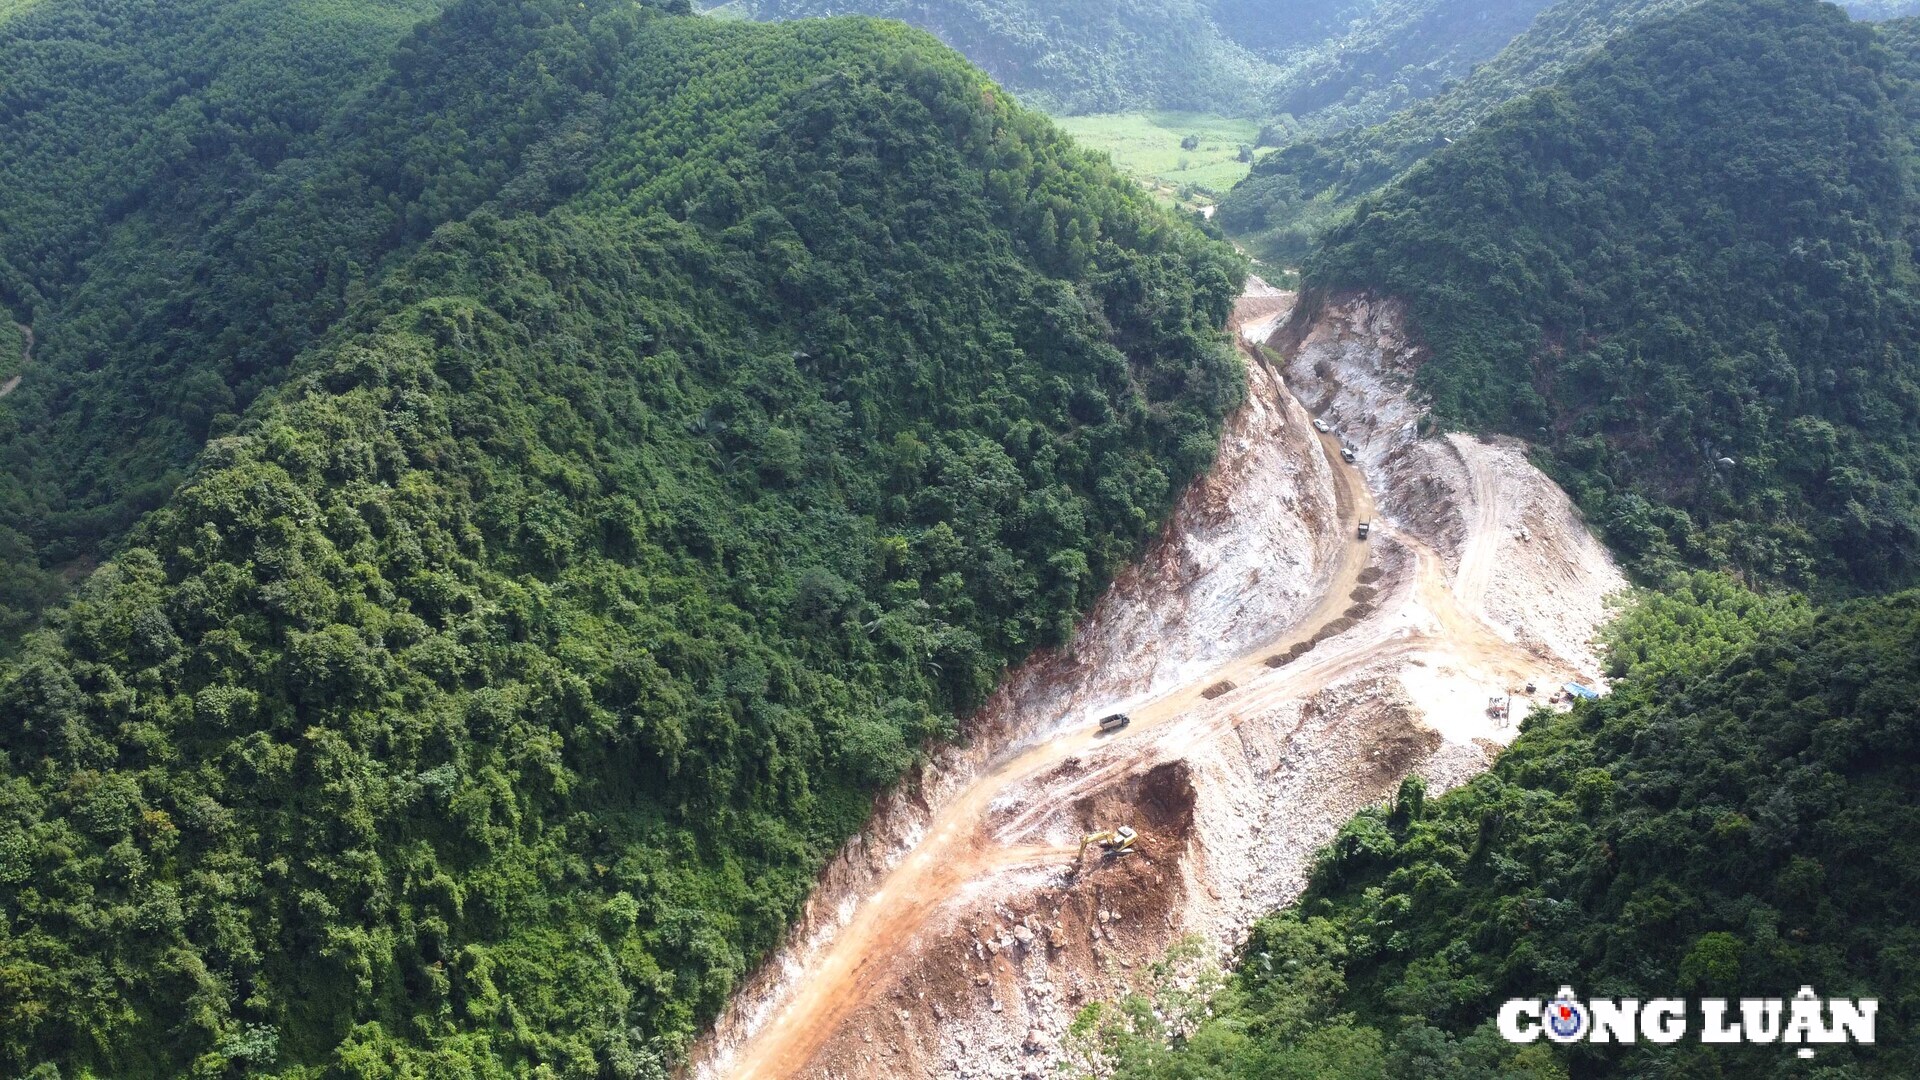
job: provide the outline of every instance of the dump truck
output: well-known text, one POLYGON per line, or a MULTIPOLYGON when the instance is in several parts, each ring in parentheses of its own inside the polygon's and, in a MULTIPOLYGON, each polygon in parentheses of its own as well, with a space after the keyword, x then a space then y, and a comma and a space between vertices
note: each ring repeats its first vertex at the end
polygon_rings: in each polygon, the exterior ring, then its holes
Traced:
POLYGON ((1368 538, 1370 534, 1371 526, 1370 520, 1363 520, 1358 524, 1357 531, 1357 535, 1360 540, 1364 540, 1368 538))
POLYGON ((1098 722, 1099 731, 1110 732, 1122 729, 1130 724, 1130 717, 1124 713, 1114 713, 1101 718, 1098 722))

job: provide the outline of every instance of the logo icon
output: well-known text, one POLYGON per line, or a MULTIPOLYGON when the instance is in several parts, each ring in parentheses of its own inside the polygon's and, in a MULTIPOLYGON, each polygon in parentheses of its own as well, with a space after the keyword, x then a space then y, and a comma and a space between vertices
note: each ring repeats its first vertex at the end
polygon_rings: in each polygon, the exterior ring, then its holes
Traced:
POLYGON ((1587 1008, 1575 998, 1570 987, 1563 986, 1556 998, 1546 1004, 1543 1019, 1547 1037, 1556 1043, 1570 1043, 1579 1041, 1586 1032, 1590 1019, 1587 1008))

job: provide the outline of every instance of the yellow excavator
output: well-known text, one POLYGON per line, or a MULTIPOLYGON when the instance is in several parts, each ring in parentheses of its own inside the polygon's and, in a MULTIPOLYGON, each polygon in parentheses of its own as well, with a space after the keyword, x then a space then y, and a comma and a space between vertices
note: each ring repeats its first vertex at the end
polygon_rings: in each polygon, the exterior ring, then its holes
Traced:
POLYGON ((1116 829, 1100 831, 1084 835, 1081 844, 1079 854, 1079 862, 1083 863, 1090 846, 1098 845, 1103 856, 1120 856, 1132 853, 1138 838, 1136 831, 1128 826, 1122 826, 1116 829))

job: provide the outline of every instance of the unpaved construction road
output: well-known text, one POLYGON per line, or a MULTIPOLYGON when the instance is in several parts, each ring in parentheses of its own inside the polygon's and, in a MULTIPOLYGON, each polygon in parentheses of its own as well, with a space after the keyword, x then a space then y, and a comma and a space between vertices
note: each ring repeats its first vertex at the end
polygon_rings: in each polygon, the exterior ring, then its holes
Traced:
MULTIPOLYGON (((956 944, 990 960, 969 921, 1006 913, 1009 901, 1052 906, 1051 956, 1061 948, 1061 908, 1076 886, 1077 832, 1095 822, 1074 820, 1070 807, 1089 807, 1174 762, 1200 787, 1223 739, 1276 743, 1308 764, 1260 769, 1242 799, 1276 799, 1282 772, 1313 785, 1338 776, 1348 803, 1394 783, 1419 754, 1371 773, 1366 762, 1321 761, 1302 703, 1328 693, 1382 697, 1380 679, 1404 672, 1392 694, 1431 728, 1421 753, 1442 742, 1491 744, 1506 725, 1484 717, 1485 696, 1529 682, 1594 677, 1590 655, 1543 644, 1555 631, 1490 618, 1490 608, 1540 607, 1530 589, 1554 594, 1589 625, 1599 618, 1595 597, 1619 585, 1603 552, 1558 534, 1580 526, 1513 450, 1400 435, 1372 438, 1397 402, 1366 397, 1385 349, 1338 371, 1340 351, 1365 342, 1382 318, 1364 307, 1327 332, 1294 334, 1293 348, 1331 378, 1293 372, 1314 387, 1321 416, 1365 411, 1368 433, 1355 465, 1342 461, 1338 434, 1316 432, 1289 382, 1248 349, 1256 401, 1230 426, 1219 469, 1184 500, 1168 533, 1086 621, 1078 656, 1036 658, 985 711, 1013 719, 977 733, 972 759, 957 751, 944 775, 881 809, 874 832, 892 839, 878 855, 857 843, 823 879, 816 912, 693 1053, 691 1071, 704 1079, 950 1074, 967 1048, 949 1029, 1026 1040, 1024 1054, 1040 1054, 1053 1039, 1031 1010, 1007 1019, 990 973, 954 975, 990 991, 933 1030, 880 999, 933 966, 953 966, 956 944), (927 1046, 851 1049, 850 1020, 897 1014, 900 1026, 882 1042, 959 1043, 945 1066, 927 1046), (1090 722, 1099 712, 1123 706, 1133 719, 1129 728, 1104 736, 1090 722), (1540 558, 1558 561, 1550 572, 1511 584, 1501 571, 1540 558), (1260 486, 1279 462, 1291 473, 1293 488, 1260 486), (1381 505, 1368 473, 1393 486, 1394 498, 1381 505), (1534 519, 1533 532, 1506 519, 1523 510, 1534 519), (1151 634, 1221 639, 1147 642, 1151 634), (1281 734, 1241 732, 1251 719, 1281 734), (1369 540, 1356 536, 1359 521, 1374 523, 1369 540)), ((1184 912, 1166 908, 1165 926, 1229 931, 1294 887, 1246 886, 1249 847, 1266 843, 1202 823, 1179 840, 1170 828, 1146 861, 1160 887, 1192 892, 1184 912), (1230 912, 1221 890, 1242 893, 1230 912)), ((1262 341, 1285 317, 1292 298, 1255 286, 1235 319, 1247 339, 1262 341)), ((1287 838, 1289 864, 1301 865, 1347 805, 1339 802, 1287 838)), ((1038 1075, 1036 1060, 960 1064, 959 1075, 1038 1075)), ((1151 951, 1168 936, 1161 932, 1132 947, 1151 951)))

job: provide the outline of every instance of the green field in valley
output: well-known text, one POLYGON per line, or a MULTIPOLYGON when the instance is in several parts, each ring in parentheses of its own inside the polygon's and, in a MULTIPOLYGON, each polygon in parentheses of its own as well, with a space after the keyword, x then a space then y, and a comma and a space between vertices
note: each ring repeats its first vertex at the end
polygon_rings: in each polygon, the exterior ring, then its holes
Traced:
POLYGON ((1161 196, 1192 207, 1211 204, 1248 173, 1251 163, 1238 160, 1242 146, 1251 147, 1259 131, 1259 122, 1203 113, 1154 111, 1055 117, 1055 122, 1085 146, 1110 153, 1115 166, 1155 188, 1161 196), (1191 150, 1181 148, 1187 136, 1197 137, 1197 145, 1191 150))

